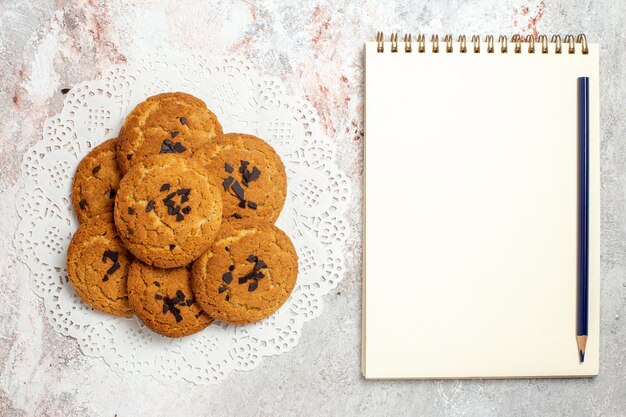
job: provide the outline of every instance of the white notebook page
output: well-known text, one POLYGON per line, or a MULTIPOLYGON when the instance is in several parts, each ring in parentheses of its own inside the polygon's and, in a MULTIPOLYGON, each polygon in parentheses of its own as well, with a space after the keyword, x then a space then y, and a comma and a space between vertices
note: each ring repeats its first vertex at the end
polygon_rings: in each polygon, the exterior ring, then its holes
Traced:
POLYGON ((527 43, 517 55, 510 42, 508 53, 486 53, 487 45, 483 41, 480 54, 473 54, 471 42, 463 55, 455 42, 453 53, 431 52, 429 42, 425 53, 405 53, 402 41, 398 53, 391 53, 387 42, 384 53, 376 53, 376 42, 366 43, 365 86, 365 208, 362 372, 366 378, 481 378, 575 376, 597 376, 599 364, 600 209, 598 44, 590 44, 587 56, 576 46, 576 53, 554 53, 554 43, 544 55, 538 43, 534 54, 527 53, 527 43), (579 364, 576 337, 577 237, 577 80, 579 76, 590 76, 590 269, 589 336, 585 363, 579 364))

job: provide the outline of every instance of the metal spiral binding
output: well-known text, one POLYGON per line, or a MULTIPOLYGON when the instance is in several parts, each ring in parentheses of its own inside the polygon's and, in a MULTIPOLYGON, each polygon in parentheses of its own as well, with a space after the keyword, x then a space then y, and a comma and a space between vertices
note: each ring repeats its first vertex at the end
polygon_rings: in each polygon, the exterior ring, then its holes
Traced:
MULTIPOLYGON (((580 44, 580 52, 583 54, 588 54, 588 45, 586 36, 583 33, 576 36, 572 35, 566 35, 563 39, 558 35, 553 35, 548 42, 547 35, 540 35, 536 37, 532 35, 527 35, 524 39, 520 34, 515 34, 511 37, 511 41, 514 45, 513 52, 517 54, 521 53, 523 44, 527 44, 527 53, 534 54, 536 42, 541 44, 541 53, 546 55, 549 51, 550 44, 554 44, 554 54, 561 54, 563 43, 567 43, 567 51, 570 55, 576 53, 576 44, 580 44)), ((426 37, 423 33, 416 36, 417 48, 417 53, 426 53, 426 37)), ((413 53, 413 36, 408 33, 404 35, 404 53, 413 53)), ((398 33, 392 33, 390 37, 390 51, 397 54, 399 46, 399 37, 398 33)), ((382 53, 385 51, 385 40, 383 32, 381 31, 376 34, 377 52, 382 53)), ((509 38, 505 35, 500 35, 497 42, 500 44, 500 54, 508 53, 508 46, 509 38)), ((452 35, 446 34, 444 37, 445 46, 444 53, 453 53, 454 42, 452 35)), ((495 39, 493 35, 486 35, 485 40, 487 45, 486 52, 490 54, 495 53, 495 39)), ((471 37, 474 53, 481 53, 481 38, 478 34, 471 37)), ((467 37, 463 35, 458 36, 459 53, 467 53, 467 37)), ((432 53, 439 53, 439 35, 433 34, 430 39, 432 53)))
POLYGON ((405 34, 404 38, 405 46, 405 52, 407 53, 411 53, 412 51, 412 47, 411 34, 405 34))
POLYGON ((453 52, 453 40, 452 35, 448 35, 445 35, 444 39, 446 44, 446 52, 449 53, 453 52))
POLYGON ((493 53, 494 51, 494 38, 492 35, 488 35, 486 36, 487 46, 487 52, 489 53, 493 53))
POLYGON ((434 53, 438 53, 439 51, 439 42, 438 35, 432 35, 431 39, 432 47, 432 52, 434 53))
POLYGON ((474 47, 474 53, 480 53, 480 36, 478 35, 474 35, 472 36, 472 40, 474 47))
POLYGON ((422 53, 425 52, 425 35, 421 34, 419 34, 417 38, 418 44, 418 52, 422 53))
POLYGON ((397 53, 398 51, 398 34, 396 33, 391 35, 391 52, 393 53, 397 53))
POLYGON ((501 45, 501 53, 507 53, 508 51, 508 37, 503 35, 500 35, 498 40, 501 45))
POLYGON ((460 52, 462 53, 466 53, 467 49, 466 44, 466 36, 464 35, 460 35, 458 40, 460 47, 460 52))
POLYGON ((542 47, 542 53, 544 54, 548 53, 548 45, 547 36, 545 35, 540 35, 538 38, 538 39, 541 43, 542 47))

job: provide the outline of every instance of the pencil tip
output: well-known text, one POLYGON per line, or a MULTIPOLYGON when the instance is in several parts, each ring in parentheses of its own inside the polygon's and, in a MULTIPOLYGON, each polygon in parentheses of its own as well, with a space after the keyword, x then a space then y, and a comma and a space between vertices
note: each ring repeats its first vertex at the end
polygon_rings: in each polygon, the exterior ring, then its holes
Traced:
POLYGON ((580 362, 583 363, 584 361, 585 356, 585 352, 581 350, 579 350, 579 352, 580 362))

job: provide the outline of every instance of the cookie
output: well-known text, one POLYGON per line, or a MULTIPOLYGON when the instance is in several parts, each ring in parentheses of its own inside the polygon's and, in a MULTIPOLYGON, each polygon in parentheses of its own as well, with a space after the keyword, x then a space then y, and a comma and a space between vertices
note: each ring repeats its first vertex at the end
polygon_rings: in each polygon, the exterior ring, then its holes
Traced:
POLYGON ((216 319, 227 323, 238 324, 252 323, 267 317, 276 311, 288 298, 295 285, 298 269, 297 254, 290 240, 285 233, 273 225, 249 220, 237 220, 224 223, 211 249, 194 262, 192 285, 195 298, 205 312, 216 319))
POLYGON ((116 139, 110 139, 99 145, 86 155, 79 164, 73 178, 72 187, 72 204, 77 215, 78 221, 82 222, 94 216, 112 212, 116 193, 122 175, 118 167, 115 149, 116 139))
POLYGON ((126 173, 130 167, 150 155, 166 153, 181 153, 189 155, 201 146, 210 142, 223 133, 222 128, 215 115, 207 107, 203 101, 191 95, 178 92, 176 93, 166 93, 153 96, 136 106, 127 117, 120 131, 116 148, 119 165, 122 173, 126 173))
POLYGON ((150 266, 136 260, 130 268, 128 276, 128 291, 130 304, 138 318, 149 328, 159 334, 170 337, 181 337, 195 333, 203 329, 212 323, 213 319, 203 312, 199 306, 194 300, 190 285, 191 273, 187 267, 183 267, 171 269, 162 269, 150 266))
POLYGON ((85 303, 98 310, 118 316, 129 317, 133 315, 128 299, 127 286, 127 274, 133 259, 132 255, 124 248, 113 223, 113 216, 109 213, 88 219, 81 223, 73 237, 69 246, 67 256, 67 268, 69 280, 77 294, 85 303))
POLYGON ((215 141, 201 148, 194 154, 193 158, 201 162, 208 171, 213 182, 220 190, 222 196, 224 220, 248 218, 273 223, 278 217, 285 202, 287 185, 286 175, 284 166, 279 157, 272 147, 260 138, 252 135, 237 133, 229 133, 219 138, 215 141))
POLYGON ((115 204, 114 216, 119 235, 126 246, 137 258, 148 264, 163 268, 172 268, 186 265, 196 259, 209 248, 220 226, 222 209, 221 197, 218 190, 208 181, 206 171, 201 165, 189 158, 174 154, 152 155, 132 166, 120 183, 115 204))

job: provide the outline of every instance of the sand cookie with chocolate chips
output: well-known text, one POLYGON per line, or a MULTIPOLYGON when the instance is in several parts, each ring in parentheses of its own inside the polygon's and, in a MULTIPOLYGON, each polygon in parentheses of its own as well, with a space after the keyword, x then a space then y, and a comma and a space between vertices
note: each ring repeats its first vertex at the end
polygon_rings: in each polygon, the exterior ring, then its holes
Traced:
POLYGON ((113 223, 111 213, 85 220, 79 227, 70 243, 67 255, 67 268, 69 280, 77 294, 83 301, 98 310, 118 316, 129 317, 133 315, 128 299, 127 288, 127 272, 134 257, 124 248, 113 223))
POLYGON ((122 173, 126 173, 130 167, 150 155, 166 153, 179 153, 190 155, 198 148, 210 142, 223 133, 222 128, 215 115, 210 111, 202 100, 188 94, 177 92, 175 93, 165 93, 153 96, 136 106, 127 117, 120 131, 116 148, 118 160, 122 173))
POLYGON ((284 166, 279 157, 272 147, 264 141, 256 136, 237 133, 229 133, 196 151, 193 158, 201 162, 207 169, 214 184, 220 188, 223 204, 223 215, 225 220, 247 218, 273 223, 278 217, 285 202, 287 186, 287 180, 284 166))
POLYGON ((237 220, 224 223, 210 250, 193 263, 193 292, 202 309, 216 319, 227 323, 242 324, 255 322, 271 315, 287 300, 295 285, 298 269, 297 254, 290 240, 284 232, 271 224, 245 220, 237 220))
POLYGON ((115 149, 116 139, 110 139, 99 145, 81 160, 74 175, 72 185, 72 204, 80 222, 101 214, 112 212, 116 193, 122 175, 118 167, 115 149))
POLYGON ((168 269, 155 268, 136 260, 131 266, 128 277, 128 289, 130 303, 138 318, 150 329, 162 335, 172 337, 181 337, 195 333, 203 329, 212 323, 213 319, 203 312, 199 306, 194 300, 190 285, 191 273, 187 267, 168 269))
POLYGON ((209 248, 221 224, 222 208, 221 198, 218 189, 209 182, 206 171, 201 165, 189 158, 174 154, 153 155, 134 165, 122 179, 116 198, 114 214, 119 235, 126 246, 137 258, 148 264, 163 268, 172 268, 186 265, 196 259, 209 248))

